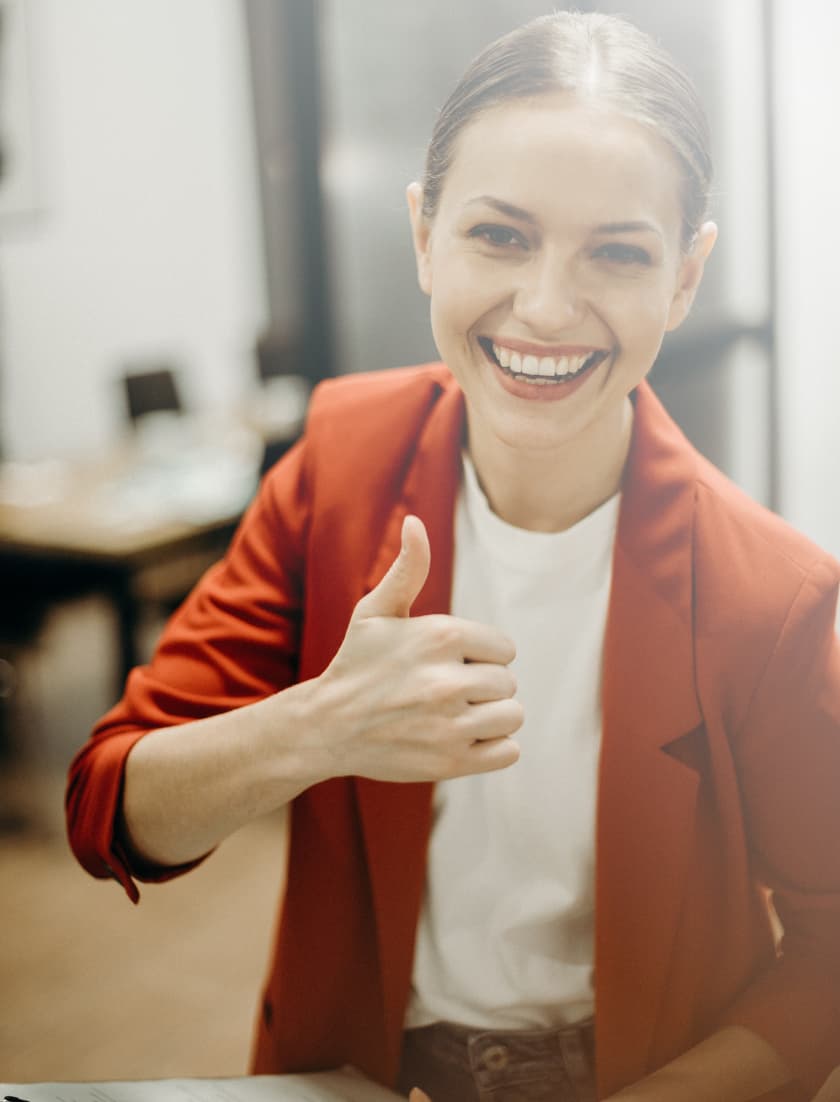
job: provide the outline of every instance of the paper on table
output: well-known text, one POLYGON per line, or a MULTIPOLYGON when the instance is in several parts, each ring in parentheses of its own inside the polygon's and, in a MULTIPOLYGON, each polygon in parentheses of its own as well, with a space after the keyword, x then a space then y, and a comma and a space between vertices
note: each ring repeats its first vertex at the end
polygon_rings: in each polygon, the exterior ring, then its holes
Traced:
POLYGON ((236 1078, 210 1079, 179 1079, 81 1083, 0 1084, 0 1102, 10 1098, 15 1102, 396 1102, 401 1096, 367 1079, 353 1069, 347 1068, 336 1071, 298 1075, 264 1075, 236 1078))

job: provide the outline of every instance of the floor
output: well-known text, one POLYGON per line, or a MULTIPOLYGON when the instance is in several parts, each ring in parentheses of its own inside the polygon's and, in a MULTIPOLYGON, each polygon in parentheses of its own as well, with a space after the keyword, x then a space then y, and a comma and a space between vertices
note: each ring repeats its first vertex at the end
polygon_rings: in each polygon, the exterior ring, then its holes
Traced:
POLYGON ((255 1008, 283 873, 285 823, 281 814, 259 821, 229 838, 205 864, 180 880, 142 888, 141 903, 135 908, 113 881, 96 881, 83 872, 71 855, 64 836, 62 806, 65 765, 97 715, 109 705, 110 630, 105 611, 92 601, 65 608, 48 626, 37 652, 21 664, 15 761, 0 764, 0 815, 7 827, 0 831, 0 982, 0 1081, 15 1082, 244 1074, 247 1070, 255 1008))

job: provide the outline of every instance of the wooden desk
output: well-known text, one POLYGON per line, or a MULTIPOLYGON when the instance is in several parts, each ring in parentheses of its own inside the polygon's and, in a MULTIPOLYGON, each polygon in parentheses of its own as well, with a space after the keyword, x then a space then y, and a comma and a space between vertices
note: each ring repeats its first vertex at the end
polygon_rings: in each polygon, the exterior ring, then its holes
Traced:
POLYGON ((150 453, 147 445, 130 444, 98 459, 70 464, 0 465, 0 637, 15 639, 36 628, 39 617, 53 603, 88 591, 106 595, 115 612, 118 660, 114 673, 120 692, 127 673, 138 661, 137 631, 144 606, 171 603, 187 592, 208 565, 223 554, 243 510, 256 487, 262 445, 227 451, 217 441, 204 442, 162 455, 150 453))

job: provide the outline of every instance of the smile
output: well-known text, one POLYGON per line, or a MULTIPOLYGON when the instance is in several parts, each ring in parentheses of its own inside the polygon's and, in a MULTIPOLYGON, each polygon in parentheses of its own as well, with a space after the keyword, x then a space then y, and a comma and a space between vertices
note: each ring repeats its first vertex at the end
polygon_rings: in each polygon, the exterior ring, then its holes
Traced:
POLYGON ((482 337, 479 342, 486 354, 507 374, 519 380, 537 385, 555 385, 569 383, 600 363, 607 357, 608 351, 601 349, 577 352, 555 356, 539 356, 532 354, 526 354, 482 337))

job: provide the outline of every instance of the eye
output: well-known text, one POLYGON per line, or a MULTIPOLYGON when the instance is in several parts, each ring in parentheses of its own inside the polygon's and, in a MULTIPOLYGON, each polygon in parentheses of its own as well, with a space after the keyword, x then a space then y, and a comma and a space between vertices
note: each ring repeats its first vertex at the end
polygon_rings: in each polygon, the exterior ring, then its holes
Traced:
POLYGON ((513 247, 527 247, 527 242, 521 233, 511 228, 496 224, 480 224, 471 229, 468 233, 469 237, 483 242, 497 249, 503 249, 513 247))
POLYGON ((648 250, 640 246, 616 242, 602 245, 595 249, 594 254, 596 258, 600 258, 619 265, 629 265, 650 266, 652 258, 648 250))

